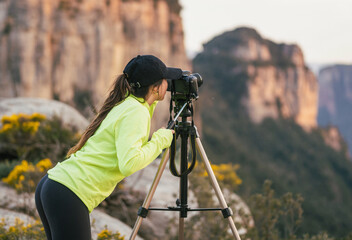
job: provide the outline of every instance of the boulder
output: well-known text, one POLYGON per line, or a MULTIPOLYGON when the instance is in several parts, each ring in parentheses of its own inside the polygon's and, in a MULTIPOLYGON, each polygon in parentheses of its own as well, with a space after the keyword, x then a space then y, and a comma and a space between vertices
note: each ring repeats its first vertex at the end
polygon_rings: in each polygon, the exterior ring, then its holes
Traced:
MULTIPOLYGON (((0 214, 1 218, 4 218, 7 227, 14 225, 16 217, 23 221, 25 225, 32 224, 36 221, 31 215, 36 215, 36 218, 39 219, 35 206, 34 193, 26 193, 18 194, 15 189, 8 187, 5 183, 0 182, 0 214)), ((128 237, 132 231, 130 227, 125 224, 117 219, 112 217, 105 213, 99 210, 95 209, 90 215, 92 226, 91 230, 93 239, 97 239, 97 235, 106 228, 110 231, 114 232, 119 231, 122 236, 128 237)), ((136 240, 144 240, 137 236, 136 240)))
POLYGON ((22 213, 1 208, 0 207, 0 212, 1 220, 3 219, 5 222, 5 227, 7 230, 10 226, 14 226, 16 222, 16 219, 21 219, 26 227, 29 224, 33 224, 35 223, 35 219, 28 215, 23 213, 22 213))
MULTIPOLYGON (((179 196, 179 178, 173 176, 169 170, 169 165, 167 165, 155 192, 151 202, 150 207, 163 208, 167 208, 168 206, 175 207, 176 205, 175 201, 179 196)), ((161 159, 156 159, 155 161, 145 168, 126 178, 124 184, 128 188, 146 193, 148 193, 158 169, 161 159)), ((178 212, 162 211, 152 211, 148 213, 148 217, 143 221, 143 225, 146 225, 153 233, 161 238, 163 238, 165 231, 172 219, 178 219, 179 214, 178 212)), ((228 206, 233 209, 235 222, 242 222, 242 219, 236 213, 241 210, 250 217, 251 215, 250 210, 246 203, 235 193, 231 193, 225 189, 223 193, 227 202, 235 202, 236 206, 228 206)), ((197 201, 195 194, 189 190, 188 193, 188 204, 190 208, 198 208, 197 201)), ((241 228, 237 230, 241 234, 245 233, 247 229, 241 228)), ((219 203, 214 191, 213 198, 215 203, 219 203)), ((253 226, 254 223, 251 216, 250 224, 253 226)), ((213 207, 219 207, 218 205, 213 207)))
POLYGON ((9 115, 21 113, 30 114, 37 112, 45 115, 49 118, 55 116, 59 116, 62 120, 64 124, 72 126, 82 131, 88 126, 89 122, 76 110, 72 107, 64 103, 58 101, 39 98, 27 98, 21 97, 19 98, 4 98, 0 99, 0 117, 5 115, 9 115))
MULTIPOLYGON (((96 239, 96 237, 102 230, 107 229, 112 232, 115 233, 117 230, 123 236, 127 239, 130 235, 132 231, 132 230, 129 226, 117 219, 112 217, 105 213, 97 209, 94 209, 90 215, 92 230, 91 228, 93 239, 96 239)), ((139 240, 144 240, 138 236, 134 239, 139 240)))

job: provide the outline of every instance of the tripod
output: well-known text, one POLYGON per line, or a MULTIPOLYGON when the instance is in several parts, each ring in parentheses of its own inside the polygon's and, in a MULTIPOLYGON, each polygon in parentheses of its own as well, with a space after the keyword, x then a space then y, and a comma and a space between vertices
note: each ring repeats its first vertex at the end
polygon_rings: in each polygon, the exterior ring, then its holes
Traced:
MULTIPOLYGON (((189 211, 221 211, 224 218, 228 219, 229 225, 233 235, 236 240, 241 240, 232 217, 232 211, 228 206, 222 193, 201 142, 196 128, 192 122, 187 121, 187 117, 192 116, 193 110, 191 103, 191 101, 180 101, 184 104, 181 108, 176 106, 178 113, 173 122, 170 121, 168 128, 175 126, 175 134, 181 136, 181 150, 180 173, 178 173, 174 165, 174 153, 173 146, 171 146, 171 156, 170 169, 173 175, 180 177, 180 199, 176 200, 177 207, 159 208, 149 208, 149 206, 166 165, 169 158, 169 148, 164 153, 153 182, 142 206, 138 211, 138 216, 130 237, 130 240, 134 240, 142 223, 143 218, 147 217, 149 211, 176 211, 180 212, 179 223, 179 240, 184 240, 184 218, 186 218, 189 211), (213 188, 219 201, 221 208, 201 208, 193 209, 188 207, 187 199, 188 181, 188 175, 192 170, 195 164, 195 146, 203 161, 206 170, 210 179, 213 188), (188 154, 188 138, 191 137, 193 153, 193 161, 190 167, 188 167, 187 152, 188 154), (178 117, 182 118, 182 122, 177 122, 178 117)), ((175 142, 175 137, 174 139, 173 145, 175 142)))

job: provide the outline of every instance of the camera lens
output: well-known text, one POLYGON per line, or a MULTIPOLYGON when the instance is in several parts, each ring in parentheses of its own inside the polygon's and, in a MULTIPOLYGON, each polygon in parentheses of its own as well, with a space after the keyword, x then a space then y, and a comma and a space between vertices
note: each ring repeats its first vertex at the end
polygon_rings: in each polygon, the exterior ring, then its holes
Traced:
POLYGON ((197 73, 193 73, 195 74, 191 74, 195 77, 196 77, 197 80, 197 84, 199 88, 203 83, 203 80, 200 74, 197 73))

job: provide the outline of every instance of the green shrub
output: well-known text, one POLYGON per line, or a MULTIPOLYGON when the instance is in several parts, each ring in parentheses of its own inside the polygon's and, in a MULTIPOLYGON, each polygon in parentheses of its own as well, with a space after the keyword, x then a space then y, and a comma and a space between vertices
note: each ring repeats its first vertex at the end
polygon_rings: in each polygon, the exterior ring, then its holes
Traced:
POLYGON ((49 158, 51 159, 53 163, 64 160, 68 149, 78 141, 79 137, 78 130, 72 127, 65 126, 60 118, 56 116, 51 119, 47 119, 43 114, 35 113, 31 115, 23 114, 15 114, 11 116, 3 116, 1 120, 2 126, 0 130, 0 161, 9 160, 21 160, 25 159, 30 162, 38 161, 38 159, 49 158))
POLYGON ((101 231, 98 235, 98 236, 97 240, 123 240, 125 239, 124 236, 120 236, 122 235, 118 232, 114 233, 108 230, 109 229, 105 229, 101 231))
POLYGON ((297 239, 296 232, 302 221, 303 210, 301 205, 304 199, 299 195, 293 196, 293 193, 287 193, 279 198, 275 197, 274 191, 271 187, 273 182, 266 180, 263 187, 263 193, 254 194, 250 199, 249 203, 253 218, 255 223, 255 227, 249 229, 245 237, 254 240, 260 240, 264 239, 269 240, 281 239, 290 240, 297 239))
POLYGON ((6 223, 4 218, 2 218, 0 224, 0 239, 5 240, 23 240, 27 239, 44 240, 46 239, 46 237, 43 226, 42 225, 39 221, 37 221, 32 225, 33 224, 24 225, 24 222, 17 218, 14 225, 7 227, 6 228, 6 223))
MULTIPOLYGON (((17 217, 14 225, 7 226, 6 222, 3 217, 0 222, 0 239, 3 240, 47 240, 43 226, 38 220, 33 224, 24 225, 26 224, 17 217)), ((97 240, 124 240, 125 238, 118 232, 113 233, 107 229, 103 229, 98 235, 97 240)))
POLYGON ((0 162, 0 179, 8 176, 9 174, 15 166, 21 163, 20 161, 14 160, 12 161, 6 160, 2 162, 0 162))
POLYGON ((52 163, 51 163, 50 159, 44 159, 40 161, 35 165, 29 163, 25 160, 22 161, 20 165, 15 166, 13 170, 9 174, 7 177, 1 180, 14 188, 19 192, 34 192, 38 184, 41 179, 46 173, 48 169, 52 167, 52 163))

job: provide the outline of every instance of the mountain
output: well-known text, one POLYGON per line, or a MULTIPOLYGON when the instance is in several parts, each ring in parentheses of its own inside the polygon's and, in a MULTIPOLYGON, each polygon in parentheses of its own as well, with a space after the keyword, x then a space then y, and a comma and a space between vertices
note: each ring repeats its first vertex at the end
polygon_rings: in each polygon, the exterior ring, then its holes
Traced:
POLYGON ((325 127, 332 125, 337 127, 348 144, 351 155, 352 151, 352 129, 351 125, 352 119, 352 65, 334 65, 323 68, 319 73, 319 105, 318 124, 325 127))
POLYGON ((265 179, 272 180, 275 191, 279 195, 289 192, 302 195, 305 200, 303 204, 304 219, 298 234, 308 233, 315 234, 324 230, 334 236, 344 236, 352 230, 352 201, 352 163, 347 159, 345 143, 340 137, 330 138, 330 146, 324 141, 328 131, 317 127, 318 84, 313 74, 305 64, 302 52, 298 45, 279 44, 263 38, 256 30, 249 28, 238 28, 215 37, 204 45, 204 50, 193 59, 194 72, 199 72, 205 81, 201 88, 200 101, 203 133, 202 138, 209 159, 214 162, 230 162, 240 164, 238 174, 244 181, 238 192, 245 200, 252 194, 260 192, 265 179), (340 144, 337 150, 331 146, 332 142, 340 144))
MULTIPOLYGON (((121 74, 124 67, 130 59, 138 54, 153 54, 159 57, 168 65, 187 69, 191 68, 185 52, 182 20, 180 15, 181 7, 178 0, 145 0, 141 1, 129 0, 94 0, 90 1, 82 0, 54 0, 50 1, 30 0, 6 0, 0 2, 0 97, 36 97, 59 100, 83 110, 88 106, 102 104, 109 87, 117 75, 121 74)), ((163 119, 167 119, 168 111, 168 103, 163 104, 166 114, 161 114, 163 119)))
POLYGON ((276 118, 280 116, 287 118, 292 118, 299 124, 307 128, 311 128, 317 126, 316 122, 318 93, 318 85, 313 73, 307 68, 304 62, 302 50, 297 45, 277 44, 271 41, 262 38, 254 29, 244 28, 240 28, 235 31, 227 32, 215 38, 204 45, 204 52, 197 57, 197 60, 204 58, 210 59, 215 62, 220 58, 222 63, 226 61, 222 67, 218 69, 219 77, 231 77, 223 87, 226 88, 232 84, 235 79, 243 79, 245 84, 237 87, 245 87, 245 91, 241 91, 243 95, 237 97, 241 99, 241 104, 244 105, 252 121, 258 123, 267 117, 276 118))

